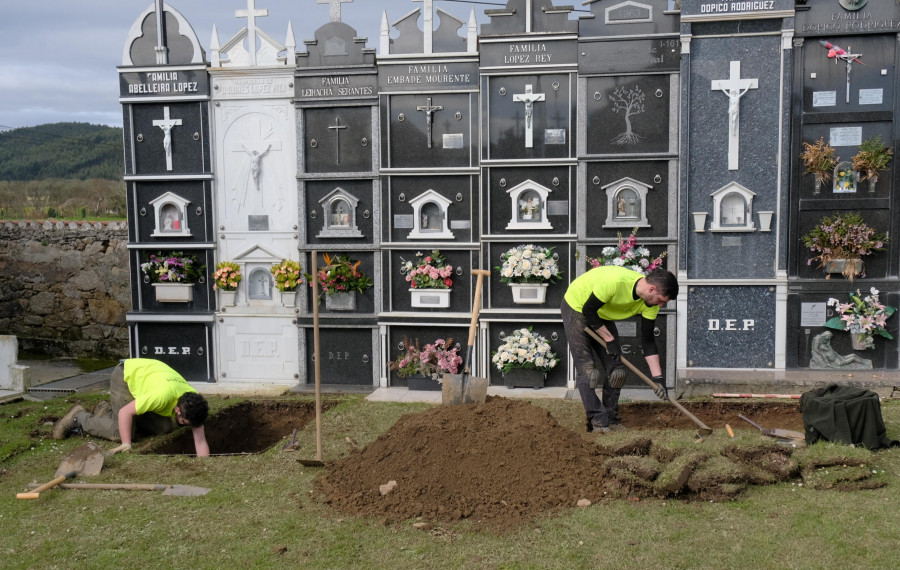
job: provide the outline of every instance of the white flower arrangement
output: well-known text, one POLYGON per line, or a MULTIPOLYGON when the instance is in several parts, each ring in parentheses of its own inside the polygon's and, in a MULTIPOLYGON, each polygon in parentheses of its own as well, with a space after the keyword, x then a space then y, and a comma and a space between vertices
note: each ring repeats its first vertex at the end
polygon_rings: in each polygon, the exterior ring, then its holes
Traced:
POLYGON ((559 265, 552 252, 553 248, 546 248, 530 244, 523 244, 510 249, 501 255, 502 265, 494 268, 500 273, 500 283, 554 283, 562 274, 559 265))
POLYGON ((667 252, 663 252, 655 258, 651 258, 650 250, 643 246, 638 246, 636 237, 637 228, 625 239, 620 233, 617 246, 609 246, 602 248, 600 258, 587 258, 589 268, 594 268, 602 266, 621 266, 644 275, 662 266, 667 252))
POLYGON ((536 333, 529 327, 516 330, 505 338, 505 342, 492 355, 492 362, 500 372, 507 372, 514 368, 530 368, 546 372, 557 366, 559 360, 556 354, 552 351, 549 343, 546 338, 536 333))

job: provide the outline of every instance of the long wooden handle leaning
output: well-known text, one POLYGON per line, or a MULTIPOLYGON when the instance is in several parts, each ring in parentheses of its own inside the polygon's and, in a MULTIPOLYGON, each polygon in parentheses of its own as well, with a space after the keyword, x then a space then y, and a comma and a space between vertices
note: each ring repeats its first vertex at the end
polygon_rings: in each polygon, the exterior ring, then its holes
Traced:
POLYGON ((475 338, 482 294, 482 290, 483 278, 490 275, 490 271, 481 269, 473 269, 472 274, 477 276, 473 308, 468 335, 467 346, 474 346, 474 342, 475 338))

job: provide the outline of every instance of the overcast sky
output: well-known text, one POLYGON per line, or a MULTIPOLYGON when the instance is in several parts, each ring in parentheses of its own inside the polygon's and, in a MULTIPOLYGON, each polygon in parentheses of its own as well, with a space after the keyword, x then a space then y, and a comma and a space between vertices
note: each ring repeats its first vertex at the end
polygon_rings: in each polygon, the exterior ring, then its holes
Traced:
MULTIPOLYGON (((153 4, 153 0, 42 0, 20 1, 4 0, 0 9, 0 130, 59 122, 80 122, 121 126, 122 116, 119 94, 117 66, 121 64, 124 44, 131 26, 142 12, 153 4)), ((303 41, 314 37, 315 30, 329 21, 329 5, 312 0, 256 0, 256 9, 268 9, 268 17, 257 19, 257 26, 281 43, 285 39, 288 20, 292 23, 298 51, 303 51, 303 41)), ((235 18, 235 10, 247 8, 247 0, 170 0, 169 4, 190 22, 208 57, 212 26, 216 25, 220 42, 224 43, 246 25, 246 18, 235 18)), ((411 0, 354 0, 342 6, 342 21, 356 29, 360 36, 368 38, 367 47, 377 50, 383 11, 391 24, 424 4, 411 0)), ((435 0, 434 6, 466 22, 473 7, 480 26, 485 21, 484 10, 504 6, 507 0, 486 0, 482 3, 468 3, 458 0, 435 0)))

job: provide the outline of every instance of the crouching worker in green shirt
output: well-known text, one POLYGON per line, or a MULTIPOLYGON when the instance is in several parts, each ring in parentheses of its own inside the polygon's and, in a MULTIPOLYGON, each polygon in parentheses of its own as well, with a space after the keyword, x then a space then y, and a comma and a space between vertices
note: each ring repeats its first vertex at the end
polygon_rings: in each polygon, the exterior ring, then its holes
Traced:
POLYGON ((574 362, 576 384, 586 412, 587 431, 608 432, 622 427, 618 411, 618 400, 628 375, 620 357, 619 335, 615 322, 640 314, 643 352, 654 381, 659 387, 654 393, 661 399, 667 399, 666 381, 662 373, 657 345, 654 336, 655 320, 661 307, 678 295, 678 281, 671 272, 661 269, 653 270, 646 276, 626 268, 617 266, 602 266, 590 270, 577 278, 569 285, 561 305, 561 313, 569 348, 574 362), (606 343, 605 349, 584 330, 590 326, 606 343), (602 383, 602 404, 594 389, 602 383))
POLYGON ((173 430, 173 418, 178 425, 192 427, 196 456, 205 457, 210 455, 203 425, 208 415, 208 402, 178 373, 166 364, 158 360, 137 358, 126 360, 115 368, 110 378, 110 402, 99 402, 91 414, 79 405, 73 406, 66 415, 53 426, 52 435, 54 439, 63 439, 75 431, 114 441, 120 441, 120 445, 109 451, 108 455, 130 450, 136 432, 152 435, 167 433, 173 430))

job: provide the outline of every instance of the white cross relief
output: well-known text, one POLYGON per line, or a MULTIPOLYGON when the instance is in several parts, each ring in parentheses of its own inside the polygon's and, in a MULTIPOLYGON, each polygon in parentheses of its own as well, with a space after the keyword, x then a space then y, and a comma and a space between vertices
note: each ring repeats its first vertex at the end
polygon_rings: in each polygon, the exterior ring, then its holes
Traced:
MULTIPOLYGON (((243 164, 232 188, 233 192, 232 199, 237 203, 239 212, 246 204, 248 192, 251 188, 257 192, 261 192, 262 164, 263 157, 271 150, 280 151, 282 147, 281 141, 270 136, 274 131, 269 125, 259 124, 260 135, 245 131, 244 136, 229 147, 228 151, 247 154, 247 159, 243 164)), ((273 206, 280 211, 280 198, 276 197, 273 206)), ((262 207, 262 196, 257 201, 250 207, 262 207)), ((273 185, 269 184, 270 192, 273 185)))
POLYGON ((416 107, 417 111, 422 111, 426 113, 427 129, 427 135, 428 139, 427 148, 432 148, 432 134, 433 114, 437 111, 443 110, 443 106, 436 105, 432 105, 432 98, 428 96, 426 105, 416 107))
POLYGON ((341 22, 341 3, 350 3, 354 0, 317 0, 317 4, 330 4, 330 22, 341 22))
POLYGON ((161 128, 164 134, 163 145, 166 156, 167 171, 172 171, 172 147, 171 130, 174 126, 178 126, 182 125, 182 119, 171 119, 170 116, 169 106, 164 106, 164 118, 160 120, 153 120, 152 125, 161 128))
POLYGON ((248 33, 248 43, 250 58, 250 64, 254 66, 257 65, 257 46, 256 33, 257 29, 255 21, 256 17, 268 17, 268 9, 256 9, 255 4, 255 0, 247 0, 247 10, 236 10, 234 15, 238 18, 246 17, 248 21, 247 25, 248 33))
POLYGON ((530 83, 525 86, 525 94, 513 94, 513 101, 518 102, 524 102, 525 106, 525 148, 533 148, 533 104, 537 101, 545 101, 545 93, 533 93, 533 87, 530 83))
POLYGON ((336 115, 335 120, 335 125, 326 127, 329 129, 335 131, 336 137, 336 164, 340 165, 340 131, 349 127, 341 124, 340 126, 340 117, 336 115))
POLYGON ((712 80, 711 85, 711 90, 720 90, 729 97, 728 118, 729 130, 728 165, 728 170, 738 170, 739 158, 739 100, 750 89, 758 89, 758 79, 740 79, 740 61, 730 61, 730 78, 726 80, 712 80))

